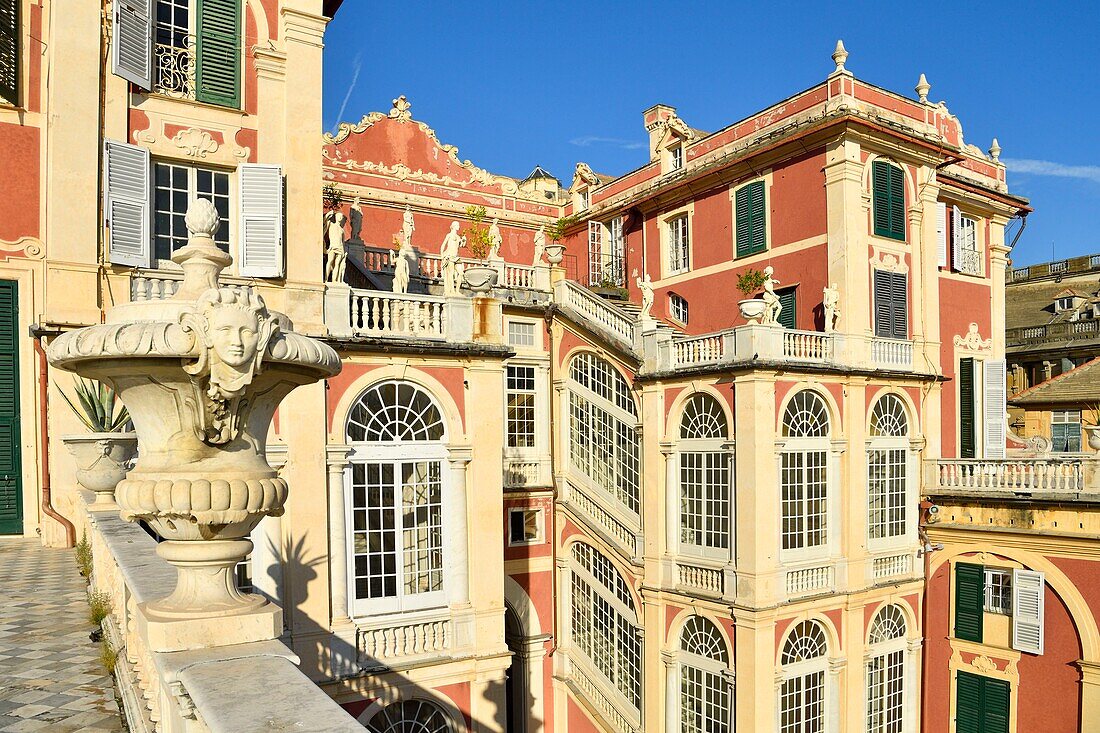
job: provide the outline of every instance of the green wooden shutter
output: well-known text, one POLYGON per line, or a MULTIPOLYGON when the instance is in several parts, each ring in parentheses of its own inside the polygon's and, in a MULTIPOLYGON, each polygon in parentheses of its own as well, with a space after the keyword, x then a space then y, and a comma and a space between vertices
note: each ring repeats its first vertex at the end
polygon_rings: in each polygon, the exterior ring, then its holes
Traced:
POLYGON ((18 104, 20 37, 20 0, 0 0, 0 97, 14 105, 18 104))
POLYGON ((959 453, 962 458, 976 458, 975 421, 974 364, 974 358, 962 358, 959 365, 959 423, 960 427, 959 440, 959 453))
POLYGON ((981 733, 1009 733, 1010 686, 1007 681, 989 678, 982 678, 982 724, 981 733))
POLYGON ((976 675, 960 671, 957 673, 956 690, 956 733, 982 733, 981 721, 982 717, 982 678, 976 675))
POLYGON ((18 375, 18 295, 17 284, 13 281, 0 281, 0 534, 22 534, 21 469, 18 375))
POLYGON ((739 188, 735 194, 736 253, 738 257, 763 251, 767 248, 766 233, 766 209, 764 181, 756 181, 739 188))
POLYGON ((797 288, 788 288, 777 293, 782 308, 778 320, 779 324, 786 328, 794 329, 797 328, 797 315, 796 311, 797 303, 796 292, 797 288))
POLYGON ((984 589, 984 566, 964 563, 958 563, 955 567, 955 623, 954 634, 956 638, 982 643, 983 637, 984 589))
POLYGON ((197 8, 197 100, 236 108, 240 108, 240 0, 199 0, 197 8))
POLYGON ((907 275, 903 273, 896 273, 879 270, 875 270, 873 274, 874 316, 874 330, 877 337, 904 339, 908 337, 907 310, 907 275))
POLYGON ((872 165, 872 180, 874 231, 876 235, 905 241, 904 175, 900 168, 886 161, 875 161, 872 165))

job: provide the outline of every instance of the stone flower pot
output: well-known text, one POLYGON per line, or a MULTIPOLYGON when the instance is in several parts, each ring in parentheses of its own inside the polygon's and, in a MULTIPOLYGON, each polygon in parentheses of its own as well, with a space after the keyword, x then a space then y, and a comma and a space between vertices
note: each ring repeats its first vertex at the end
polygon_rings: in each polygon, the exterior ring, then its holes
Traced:
POLYGON ((463 274, 464 281, 468 288, 478 293, 487 293, 496 285, 499 275, 498 270, 492 267, 480 265, 474 265, 465 267, 463 274))
POLYGON ((1100 425, 1085 425, 1084 428, 1087 434, 1087 445, 1095 451, 1100 453, 1100 425))
POLYGON ((109 432, 63 436, 62 440, 77 462, 77 479, 81 486, 95 493, 95 505, 101 508, 115 508, 114 492, 117 485, 125 478, 137 453, 137 437, 135 432, 109 432))
POLYGON ((546 259, 551 265, 555 265, 560 264, 563 258, 565 248, 563 244, 552 244, 546 245, 544 251, 546 259))
POLYGON ((766 305, 762 299, 751 298, 739 301, 738 304, 741 316, 751 324, 758 324, 760 323, 766 309, 766 305))

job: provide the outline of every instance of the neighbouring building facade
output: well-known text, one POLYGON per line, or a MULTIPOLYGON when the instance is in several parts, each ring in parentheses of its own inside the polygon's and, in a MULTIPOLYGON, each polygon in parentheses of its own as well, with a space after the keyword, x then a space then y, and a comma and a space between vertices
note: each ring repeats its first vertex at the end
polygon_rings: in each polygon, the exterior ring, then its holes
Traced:
MULTIPOLYGON (((291 486, 285 515, 263 519, 243 581, 285 608, 285 640, 305 673, 369 731, 778 731, 782 733, 1036 731, 1044 678, 1077 695, 1051 730, 1085 730, 1095 699, 1089 526, 1075 517, 1093 477, 1088 462, 1006 456, 1005 225, 1030 209, 1008 189, 996 142, 988 155, 964 141, 960 122, 919 82, 916 100, 855 79, 839 44, 825 81, 713 133, 694 129, 664 104, 643 113, 650 157, 624 176, 600 175, 581 162, 566 187, 539 167, 523 180, 483 171, 416 118, 407 98, 321 137, 318 87, 324 26, 339 4, 308 0, 116 0, 101 8, 0 0, 16 51, 5 57, 0 149, 12 164, 0 217, 1 378, 10 380, 0 430, 9 428, 0 531, 71 543, 82 498, 61 436, 79 429, 60 396, 72 379, 45 369, 38 345, 62 331, 99 321, 108 305, 172 297, 180 277, 169 256, 187 240, 182 214, 193 197, 210 198, 224 218, 218 240, 236 259, 228 283, 259 294, 304 333, 325 338, 344 363, 337 378, 295 390, 279 409, 266 451, 291 486), (1054 553, 1034 548, 1047 524, 1022 526, 1014 487, 1032 487, 1040 463, 1051 467, 1049 521, 1079 522, 1054 553), (979 618, 974 593, 992 609, 979 618)), ((139 709, 132 724, 155 730, 158 711, 139 709)))

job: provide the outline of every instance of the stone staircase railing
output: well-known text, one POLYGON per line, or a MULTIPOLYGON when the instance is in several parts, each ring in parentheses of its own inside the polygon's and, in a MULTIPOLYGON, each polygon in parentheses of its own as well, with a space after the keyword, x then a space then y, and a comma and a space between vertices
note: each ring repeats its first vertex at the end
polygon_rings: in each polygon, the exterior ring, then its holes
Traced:
POLYGON ((632 348, 635 344, 635 319, 624 313, 594 293, 572 281, 563 279, 554 284, 554 299, 557 304, 596 329, 632 348))

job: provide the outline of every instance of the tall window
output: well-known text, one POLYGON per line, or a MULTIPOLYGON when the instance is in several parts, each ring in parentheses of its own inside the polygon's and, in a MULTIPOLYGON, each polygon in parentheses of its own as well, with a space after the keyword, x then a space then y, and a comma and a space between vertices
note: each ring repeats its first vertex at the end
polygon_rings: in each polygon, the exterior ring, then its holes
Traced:
POLYGON ((693 616, 685 622, 680 639, 680 706, 681 732, 686 733, 727 733, 731 730, 730 717, 730 704, 731 690, 724 673, 728 670, 729 658, 726 646, 720 633, 713 623, 700 616, 693 616))
POLYGON ((830 428, 828 412, 823 399, 813 391, 803 390, 794 395, 787 407, 783 418, 782 435, 785 440, 781 453, 782 550, 804 550, 825 546, 827 542, 827 507, 829 434, 830 428))
POLYGON ((902 733, 905 720, 905 679, 906 623, 903 612, 895 605, 886 605, 876 614, 869 632, 869 659, 866 670, 867 700, 867 733, 902 733))
POLYGON ((698 393, 687 402, 681 419, 679 452, 680 470, 680 541, 682 549, 727 558, 730 545, 730 499, 732 478, 731 455, 722 444, 729 438, 726 418, 716 399, 708 394, 698 393))
POLYGON ((628 585, 609 560, 591 546, 583 543, 575 543, 572 548, 571 619, 571 638, 578 651, 584 655, 583 661, 593 666, 613 690, 617 691, 631 707, 639 710, 641 702, 641 670, 642 648, 637 615, 628 585))
POLYGON ((792 630, 784 645, 780 661, 783 680, 779 690, 780 733, 821 733, 825 730, 826 674, 828 646, 826 635, 820 624, 814 621, 802 621, 792 630))
POLYGON ((0 0, 0 100, 12 105, 19 105, 21 36, 20 25, 21 2, 17 0, 0 0))
POLYGON ((739 257, 763 251, 767 248, 766 229, 765 181, 755 181, 737 189, 734 195, 736 232, 736 255, 739 257))
POLYGON ((953 208, 952 225, 952 245, 954 269, 959 272, 974 275, 981 275, 983 268, 983 260, 977 233, 977 221, 962 214, 957 206, 953 208))
POLYGON ((874 327, 876 336, 888 338, 903 339, 908 338, 908 321, 907 317, 908 303, 907 274, 875 269, 874 274, 874 327))
POLYGON ((451 729, 446 716, 437 704, 424 700, 413 699, 393 703, 379 710, 364 724, 368 733, 450 733, 451 729))
POLYGON ((229 222, 230 192, 229 172, 176 164, 157 162, 154 166, 154 257, 158 260, 169 260, 174 252, 187 244, 188 233, 184 218, 191 201, 200 197, 212 200, 221 219, 221 224, 215 236, 215 243, 224 251, 229 252, 230 226, 229 222))
POLYGON ((408 382, 390 381, 371 386, 357 401, 349 413, 346 435, 352 449, 347 494, 351 552, 352 610, 355 615, 402 610, 442 604, 444 577, 443 538, 444 426, 441 413, 427 392, 408 382))
POLYGON ((688 217, 687 214, 670 219, 666 224, 667 228, 668 254, 669 260, 668 266, 670 275, 687 271, 689 267, 689 236, 688 217))
POLYGON ((684 324, 687 324, 689 319, 689 311, 688 300, 677 294, 673 293, 669 295, 669 305, 671 317, 684 324))
POLYGON ((507 446, 513 448, 519 447, 526 448, 535 447, 535 368, 531 366, 519 366, 509 365, 506 370, 507 388, 507 446))
POLYGON ((590 285, 598 287, 622 287, 625 283, 624 240, 623 232, 623 216, 618 216, 605 223, 589 221, 589 241, 590 285))
POLYGON ((637 432, 637 411, 626 380, 609 362, 592 354, 582 353, 573 358, 570 364, 570 465, 599 489, 633 513, 637 513, 639 508, 639 444, 637 432))
POLYGON ((240 101, 240 0, 157 0, 153 32, 155 47, 153 85, 160 94, 238 108, 240 101))
POLYGON ((904 173, 900 167, 883 160, 875 160, 872 165, 872 178, 874 234, 903 241, 905 241, 905 208, 904 173))
POLYGON ((679 170, 683 167, 684 161, 684 148, 682 144, 681 145, 677 145, 669 150, 669 171, 675 171, 679 170))
POLYGON ((1052 443, 1052 450, 1058 452, 1081 452, 1081 410, 1053 410, 1051 431, 1052 443))
POLYGON ((870 440, 867 450, 868 478, 868 522, 870 540, 881 540, 902 537, 907 533, 908 459, 908 419, 901 398, 887 393, 876 402, 872 411, 870 427, 870 440))

